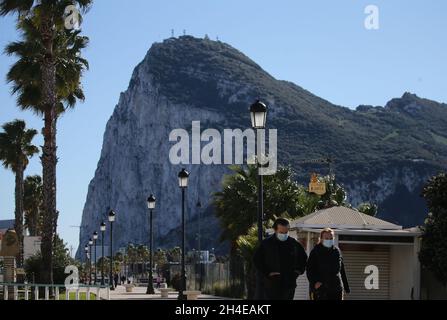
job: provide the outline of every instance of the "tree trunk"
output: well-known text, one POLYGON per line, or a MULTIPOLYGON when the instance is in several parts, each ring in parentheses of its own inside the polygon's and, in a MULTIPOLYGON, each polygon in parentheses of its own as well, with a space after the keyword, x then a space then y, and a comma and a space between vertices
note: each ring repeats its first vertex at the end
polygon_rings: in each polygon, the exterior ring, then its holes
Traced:
POLYGON ((23 180, 24 173, 24 169, 22 164, 18 164, 17 171, 15 177, 15 222, 14 226, 17 236, 18 236, 19 254, 17 257, 17 262, 20 267, 23 265, 23 213, 24 211, 23 206, 24 184, 24 178, 23 180))
POLYGON ((25 215, 27 219, 27 226, 29 234, 32 237, 38 236, 37 225, 38 218, 39 212, 39 208, 33 206, 29 208, 25 215))
POLYGON ((42 251, 42 281, 46 284, 53 284, 53 265, 52 260, 55 224, 55 220, 57 216, 56 207, 56 166, 57 162, 56 151, 56 121, 57 117, 56 110, 56 69, 53 51, 54 25, 52 17, 43 17, 41 25, 41 33, 46 52, 42 66, 42 80, 44 107, 44 143, 42 156, 43 176, 43 188, 44 208, 41 253, 42 251))
POLYGON ((37 236, 38 236, 37 227, 37 223, 39 212, 37 208, 32 208, 32 210, 33 211, 29 212, 28 221, 29 226, 28 224, 29 235, 34 237, 37 236))

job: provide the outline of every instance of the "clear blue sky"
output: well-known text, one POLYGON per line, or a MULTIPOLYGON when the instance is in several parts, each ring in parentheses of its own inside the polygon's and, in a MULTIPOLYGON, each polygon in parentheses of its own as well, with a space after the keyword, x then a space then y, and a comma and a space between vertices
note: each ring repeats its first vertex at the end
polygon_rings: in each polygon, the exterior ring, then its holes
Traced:
MULTIPOLYGON (((169 37, 172 29, 180 36, 185 28, 187 34, 202 37, 207 34, 214 39, 218 37, 245 53, 275 77, 291 81, 336 104, 352 107, 362 104, 383 105, 392 98, 400 96, 406 91, 447 103, 447 2, 443 0, 339 0, 335 1, 261 0, 198 0, 190 1, 176 0, 166 1, 131 0, 95 0, 92 9, 84 18, 83 32, 90 37, 91 43, 85 54, 92 67, 83 80, 87 101, 65 115, 59 122, 58 143, 58 207, 60 211, 59 230, 62 236, 70 245, 77 246, 79 229, 69 227, 79 225, 89 183, 94 174, 101 149, 105 126, 118 100, 120 92, 126 90, 133 68, 142 60, 152 43, 169 37), (380 10, 380 30, 368 30, 364 29, 365 7, 370 4, 377 5, 380 10)), ((4 78, 13 59, 0 54, 0 124, 17 118, 25 119, 30 126, 40 130, 43 122, 31 113, 18 111, 4 78)), ((11 172, 0 169, 0 219, 14 218, 14 178, 11 172)), ((0 49, 17 38, 12 17, 0 18, 0 49)), ((33 158, 26 174, 41 174, 39 158, 33 158)), ((43 140, 39 137, 34 142, 41 145, 43 140)))

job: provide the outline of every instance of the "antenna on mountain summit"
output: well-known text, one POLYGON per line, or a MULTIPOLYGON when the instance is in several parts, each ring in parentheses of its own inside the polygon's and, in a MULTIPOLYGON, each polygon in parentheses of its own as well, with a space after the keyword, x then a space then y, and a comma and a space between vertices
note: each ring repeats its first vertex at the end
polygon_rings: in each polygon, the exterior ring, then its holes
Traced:
POLYGON ((171 29, 171 37, 174 37, 174 29, 171 29))
POLYGON ((186 31, 187 30, 183 29, 183 36, 186 36, 186 31))

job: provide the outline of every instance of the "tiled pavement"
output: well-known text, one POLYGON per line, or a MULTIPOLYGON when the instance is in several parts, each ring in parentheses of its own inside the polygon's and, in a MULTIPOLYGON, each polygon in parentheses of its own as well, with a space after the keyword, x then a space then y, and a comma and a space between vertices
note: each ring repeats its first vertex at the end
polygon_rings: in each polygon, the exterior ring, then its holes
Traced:
MULTIPOLYGON (((177 300, 178 292, 173 292, 175 291, 169 293, 169 298, 161 298, 161 294, 156 290, 156 295, 150 295, 146 294, 146 287, 134 287, 131 293, 127 293, 124 286, 118 286, 114 291, 110 291, 110 300, 177 300)), ((226 298, 207 295, 204 294, 199 296, 199 300, 232 300, 226 298)))

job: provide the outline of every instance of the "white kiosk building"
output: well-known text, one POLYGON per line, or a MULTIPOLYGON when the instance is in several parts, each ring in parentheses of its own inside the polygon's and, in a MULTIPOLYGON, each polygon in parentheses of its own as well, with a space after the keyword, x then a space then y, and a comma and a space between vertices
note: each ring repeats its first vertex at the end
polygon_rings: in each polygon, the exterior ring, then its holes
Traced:
MULTIPOLYGON (((329 227, 335 230, 335 243, 342 251, 345 267, 351 290, 350 294, 346 296, 346 300, 401 300, 420 299, 420 264, 418 258, 420 243, 419 237, 421 233, 418 228, 404 229, 400 226, 388 222, 359 212, 346 207, 331 207, 314 213, 291 222, 291 235, 302 243, 308 254, 318 242, 319 235, 322 229, 329 227), (366 289, 365 282, 370 272, 366 272, 368 266, 377 266, 379 273, 379 289, 366 289)), ((297 289, 295 295, 296 300, 309 300, 309 285, 305 274, 299 277, 297 289)))

